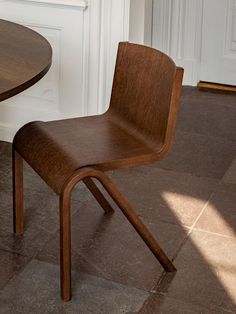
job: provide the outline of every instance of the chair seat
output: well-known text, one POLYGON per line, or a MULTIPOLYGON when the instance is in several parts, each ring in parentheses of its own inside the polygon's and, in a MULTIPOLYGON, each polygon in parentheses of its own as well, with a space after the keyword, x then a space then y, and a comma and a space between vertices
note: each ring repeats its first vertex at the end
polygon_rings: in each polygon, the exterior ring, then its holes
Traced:
POLYGON ((71 176, 74 171, 80 168, 88 166, 105 171, 114 169, 124 167, 132 163, 132 165, 142 164, 156 159, 157 152, 162 148, 161 144, 154 147, 148 142, 139 133, 132 132, 132 128, 128 128, 120 123, 109 114, 103 114, 103 115, 46 122, 32 122, 23 127, 18 133, 15 140, 15 148, 21 155, 49 185, 55 192, 59 194, 65 181, 71 176))

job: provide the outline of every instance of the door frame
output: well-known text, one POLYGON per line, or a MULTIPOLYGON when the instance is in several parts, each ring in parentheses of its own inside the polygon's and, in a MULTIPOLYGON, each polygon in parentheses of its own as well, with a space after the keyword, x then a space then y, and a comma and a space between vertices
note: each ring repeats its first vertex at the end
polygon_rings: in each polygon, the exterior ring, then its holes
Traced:
POLYGON ((153 0, 153 13, 152 46, 157 48, 165 52, 171 56, 178 65, 185 68, 184 85, 197 85, 200 75, 201 57, 202 35, 203 5, 203 0, 153 0))

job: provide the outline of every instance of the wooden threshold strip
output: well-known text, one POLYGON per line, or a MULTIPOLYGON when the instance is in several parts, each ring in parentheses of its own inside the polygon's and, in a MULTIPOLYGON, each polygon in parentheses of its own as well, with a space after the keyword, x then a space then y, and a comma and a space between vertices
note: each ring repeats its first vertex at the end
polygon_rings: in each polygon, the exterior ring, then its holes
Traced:
POLYGON ((208 82, 200 81, 197 86, 200 89, 207 90, 211 90, 229 92, 236 92, 236 86, 230 85, 221 84, 208 82))

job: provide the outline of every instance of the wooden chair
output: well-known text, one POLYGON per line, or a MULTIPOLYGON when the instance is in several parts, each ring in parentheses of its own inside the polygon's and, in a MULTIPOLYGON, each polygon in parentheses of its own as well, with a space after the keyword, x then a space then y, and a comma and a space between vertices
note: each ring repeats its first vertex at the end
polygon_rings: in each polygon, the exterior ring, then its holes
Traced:
POLYGON ((162 159, 170 148, 173 137, 180 97, 183 73, 183 69, 177 68, 172 60, 166 55, 154 49, 139 45, 120 42, 118 52, 111 98, 109 110, 102 115, 47 122, 32 122, 22 127, 15 136, 13 144, 13 173, 14 207, 14 232, 18 235, 23 235, 23 172, 22 167, 24 159, 59 196, 60 210, 60 253, 61 275, 61 294, 64 301, 71 300, 71 267, 70 202, 72 189, 81 179, 107 214, 114 211, 93 180, 97 179, 107 191, 159 261, 166 271, 171 272, 176 270, 172 263, 122 195, 104 172, 109 170, 145 164, 162 159))

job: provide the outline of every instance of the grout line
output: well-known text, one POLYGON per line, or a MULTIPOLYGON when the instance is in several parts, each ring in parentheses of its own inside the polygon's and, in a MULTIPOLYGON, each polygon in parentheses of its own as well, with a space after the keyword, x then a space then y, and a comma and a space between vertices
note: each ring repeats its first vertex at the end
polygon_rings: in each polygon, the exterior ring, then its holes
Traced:
MULTIPOLYGON (((212 190, 211 196, 210 194, 208 201, 205 204, 197 217, 195 221, 191 227, 186 226, 186 227, 184 228, 189 229, 188 236, 190 236, 191 235, 193 231, 197 231, 214 235, 224 237, 224 238, 235 239, 235 236, 230 236, 222 234, 215 232, 209 231, 199 228, 196 227, 197 224, 200 218, 204 212, 211 200, 213 196, 216 191, 216 188, 213 192, 212 190)), ((221 179, 216 186, 219 187, 222 183, 221 179)))
POLYGON ((236 182, 233 183, 225 181, 224 180, 225 177, 230 170, 232 167, 233 169, 233 164, 234 164, 236 160, 234 157, 233 159, 229 166, 220 180, 220 182, 222 185, 226 185, 228 184, 233 185, 231 184, 236 184, 236 182))
MULTIPOLYGON (((206 202, 201 211, 197 217, 195 221, 191 227, 186 227, 186 230, 188 230, 185 237, 180 245, 173 256, 172 261, 174 261, 181 250, 182 248, 185 244, 194 230, 198 230, 195 227, 198 221, 208 205, 215 191, 214 189, 210 195, 208 200, 206 202)), ((217 186, 221 183, 219 182, 218 182, 217 186)), ((160 280, 158 283, 159 284, 160 280)))
POLYGON ((155 282, 154 285, 150 290, 150 294, 156 294, 158 293, 158 289, 161 284, 162 280, 164 279, 166 275, 166 271, 164 270, 163 270, 156 284, 155 282))
POLYGON ((206 179, 214 181, 217 181, 217 183, 221 182, 222 178, 218 178, 210 176, 206 176, 195 174, 191 172, 187 172, 183 170, 177 170, 170 168, 169 168, 166 166, 161 166, 157 163, 152 163, 144 166, 142 167, 147 167, 153 169, 166 171, 165 172, 179 173, 177 174, 189 176, 199 179, 206 179))
MULTIPOLYGON (((191 227, 185 227, 186 231, 186 235, 183 240, 180 244, 173 256, 171 260, 174 262, 179 253, 183 247, 186 243, 190 236, 194 230, 198 230, 195 227, 198 221, 211 200, 215 190, 210 194, 210 195, 208 200, 206 202, 201 211, 197 217, 195 221, 191 227)), ((166 276, 166 272, 164 271, 161 275, 156 285, 151 289, 151 293, 156 293, 158 292, 158 288, 165 277, 166 276)), ((218 182, 217 186, 221 183, 219 182, 218 182)))
POLYGON ((226 141, 232 143, 230 142, 235 143, 236 141, 235 139, 231 139, 231 138, 229 139, 226 135, 225 137, 218 135, 210 135, 206 133, 204 134, 205 133, 201 133, 194 131, 190 131, 178 129, 177 128, 176 133, 178 132, 187 134, 191 134, 196 135, 200 137, 205 137, 211 139, 218 139, 226 141))
MULTIPOLYGON (((24 266, 21 267, 21 269, 15 272, 13 272, 9 279, 8 279, 2 288, 3 289, 0 289, 1 290, 5 289, 5 287, 7 287, 9 283, 20 275, 32 261, 35 258, 33 257, 29 257, 29 261, 26 262, 24 266)), ((22 257, 25 257, 21 255, 19 255, 22 257)), ((16 254, 18 253, 13 253, 16 254)))
POLYGON ((217 185, 216 186, 216 187, 212 192, 209 197, 209 199, 208 199, 200 212, 192 226, 190 228, 190 233, 191 231, 191 234, 194 229, 197 223, 205 210, 209 204, 213 196, 217 189, 220 185, 220 183, 221 185, 220 180, 217 185))
POLYGON ((174 261, 181 250, 186 243, 189 238, 191 234, 191 231, 188 231, 186 234, 186 235, 181 243, 174 254, 172 259, 173 263, 174 261))
POLYGON ((28 256, 13 250, 8 249, 0 247, 0 251, 1 251, 9 253, 20 256, 20 257, 27 258, 31 258, 31 256, 28 256))
MULTIPOLYGON (((180 244, 173 256, 171 260, 173 262, 174 262, 177 256, 189 238, 191 231, 187 231, 190 228, 186 228, 186 232, 187 230, 186 234, 186 235, 183 240, 180 244)), ((166 277, 167 273, 166 271, 163 271, 158 281, 154 287, 149 291, 154 294, 159 293, 158 289, 162 282, 165 277, 166 277)))
POLYGON ((206 230, 199 228, 193 228, 193 231, 197 231, 199 232, 206 233, 218 236, 225 237, 223 238, 235 239, 235 236, 231 236, 218 233, 206 230))

